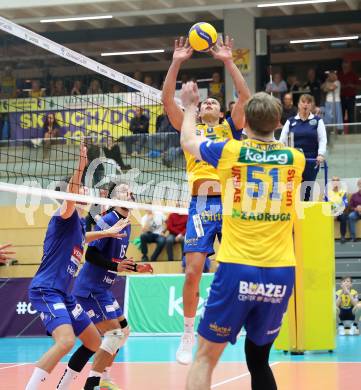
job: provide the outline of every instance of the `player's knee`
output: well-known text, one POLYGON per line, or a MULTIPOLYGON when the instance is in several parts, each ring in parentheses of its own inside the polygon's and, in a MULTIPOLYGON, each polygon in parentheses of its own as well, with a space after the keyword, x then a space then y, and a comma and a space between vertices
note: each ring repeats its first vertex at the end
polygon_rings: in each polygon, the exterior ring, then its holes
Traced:
POLYGON ((100 348, 112 355, 115 355, 118 350, 122 345, 125 335, 124 330, 120 329, 121 328, 117 328, 111 330, 104 333, 104 335, 100 348))
POLYGON ((188 284, 198 284, 202 274, 202 271, 200 271, 196 268, 191 266, 187 266, 185 272, 185 282, 188 284))
POLYGON ((65 353, 67 353, 74 347, 75 343, 75 336, 71 335, 66 335, 59 337, 56 341, 56 345, 65 353))

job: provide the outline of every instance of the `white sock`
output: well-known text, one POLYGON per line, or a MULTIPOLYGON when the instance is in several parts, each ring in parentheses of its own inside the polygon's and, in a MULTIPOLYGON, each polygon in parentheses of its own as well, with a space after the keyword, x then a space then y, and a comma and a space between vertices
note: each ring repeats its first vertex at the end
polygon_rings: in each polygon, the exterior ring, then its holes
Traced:
POLYGON ((188 317, 184 317, 184 332, 187 333, 194 333, 194 325, 195 319, 194 317, 190 318, 188 317))
POLYGON ((46 380, 48 378, 49 374, 44 370, 38 367, 37 366, 34 370, 32 375, 25 389, 26 390, 37 390, 40 384, 46 380))
POLYGON ((107 381, 111 380, 110 372, 111 368, 112 367, 106 367, 103 372, 101 378, 103 380, 107 381))
POLYGON ((102 373, 101 373, 91 370, 89 373, 88 377, 90 378, 91 377, 102 377, 102 373))
POLYGON ((68 367, 67 367, 64 372, 64 373, 59 382, 56 388, 56 389, 60 389, 65 390, 69 389, 72 383, 77 377, 79 373, 75 371, 68 367))

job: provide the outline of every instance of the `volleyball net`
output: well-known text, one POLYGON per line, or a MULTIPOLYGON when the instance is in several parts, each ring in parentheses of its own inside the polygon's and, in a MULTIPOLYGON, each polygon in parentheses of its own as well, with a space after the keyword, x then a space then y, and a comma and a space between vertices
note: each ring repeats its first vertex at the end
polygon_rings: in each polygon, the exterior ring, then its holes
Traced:
POLYGON ((180 146, 178 132, 172 127, 164 114, 161 99, 161 91, 132 78, 86 56, 35 33, 0 16, 0 29, 4 38, 12 41, 3 54, 4 74, 8 80, 16 79, 16 95, 0 100, 0 110, 2 134, 0 145, 0 190, 61 199, 65 199, 70 195, 60 192, 54 192, 57 183, 72 175, 78 164, 79 156, 79 143, 81 138, 87 147, 88 163, 82 181, 91 190, 86 202, 101 204, 110 203, 109 199, 100 198, 101 190, 117 183, 129 184, 139 207, 147 209, 161 208, 165 211, 182 211, 179 207, 185 206, 189 196, 184 167, 184 158, 180 146))

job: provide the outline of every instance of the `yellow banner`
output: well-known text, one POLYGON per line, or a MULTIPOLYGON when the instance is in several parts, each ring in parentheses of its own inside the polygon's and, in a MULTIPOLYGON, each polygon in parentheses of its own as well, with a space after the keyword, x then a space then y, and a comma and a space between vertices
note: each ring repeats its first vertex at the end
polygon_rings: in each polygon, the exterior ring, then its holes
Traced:
POLYGON ((234 62, 240 70, 240 71, 244 73, 248 73, 251 69, 250 64, 250 49, 236 49, 232 51, 233 57, 234 62))

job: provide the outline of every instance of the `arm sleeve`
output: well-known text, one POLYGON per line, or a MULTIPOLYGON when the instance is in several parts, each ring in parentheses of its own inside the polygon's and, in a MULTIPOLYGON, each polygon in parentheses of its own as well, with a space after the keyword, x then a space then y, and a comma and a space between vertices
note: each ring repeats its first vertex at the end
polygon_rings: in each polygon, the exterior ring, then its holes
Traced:
POLYGON ((318 150, 318 154, 324 156, 326 155, 327 147, 327 136, 326 129, 324 123, 322 119, 321 118, 318 122, 318 126, 317 129, 319 146, 318 150))
POLYGON ((234 139, 239 140, 241 139, 242 133, 242 129, 238 129, 236 128, 232 118, 231 116, 230 116, 225 119, 225 120, 229 125, 231 129, 232 133, 234 139))
POLYGON ((223 150, 225 146, 228 141, 224 142, 220 142, 204 141, 200 146, 200 152, 202 159, 203 160, 207 162, 216 168, 221 157, 223 150))
POLYGON ((282 129, 281 134, 279 140, 281 142, 286 146, 289 146, 288 143, 289 128, 290 124, 289 120, 287 120, 282 129))
POLYGON ((102 254, 96 247, 92 246, 88 246, 88 248, 86 252, 85 259, 90 263, 111 271, 117 272, 117 263, 110 260, 104 257, 102 254))

